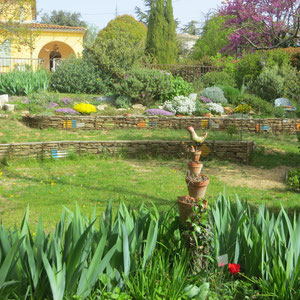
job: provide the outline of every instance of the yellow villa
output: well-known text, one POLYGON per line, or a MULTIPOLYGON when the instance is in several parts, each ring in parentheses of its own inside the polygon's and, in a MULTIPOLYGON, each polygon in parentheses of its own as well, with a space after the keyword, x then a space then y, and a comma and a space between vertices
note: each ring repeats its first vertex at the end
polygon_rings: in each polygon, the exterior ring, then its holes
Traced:
POLYGON ((56 65, 59 60, 73 56, 80 56, 83 49, 83 39, 86 29, 79 27, 62 26, 50 24, 42 24, 36 22, 36 0, 21 0, 17 1, 5 0, 0 0, 0 22, 2 25, 0 28, 0 72, 6 72, 12 70, 24 70, 29 66, 35 69, 41 66, 49 70, 55 70, 56 65), (17 37, 15 40, 12 32, 10 35, 5 34, 5 24, 10 27, 17 26, 24 28, 24 33, 28 38, 27 45, 19 43, 17 37))

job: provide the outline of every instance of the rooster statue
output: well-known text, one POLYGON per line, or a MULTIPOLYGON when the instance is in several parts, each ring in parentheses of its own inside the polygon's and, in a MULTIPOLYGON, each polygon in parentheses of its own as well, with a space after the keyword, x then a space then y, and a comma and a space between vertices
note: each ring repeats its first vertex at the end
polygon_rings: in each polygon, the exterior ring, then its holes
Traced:
POLYGON ((189 131, 191 138, 191 140, 197 143, 203 143, 206 138, 208 134, 206 131, 202 136, 199 137, 196 133, 193 127, 190 126, 186 129, 189 131))

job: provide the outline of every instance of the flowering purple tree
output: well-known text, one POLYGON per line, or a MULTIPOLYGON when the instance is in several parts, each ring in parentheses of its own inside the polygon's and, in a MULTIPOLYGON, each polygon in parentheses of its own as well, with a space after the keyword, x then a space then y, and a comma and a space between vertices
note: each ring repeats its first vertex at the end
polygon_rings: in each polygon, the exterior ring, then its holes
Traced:
POLYGON ((239 47, 250 49, 255 49, 259 50, 266 49, 270 49, 288 46, 297 43, 296 40, 299 33, 300 21, 300 15, 299 0, 230 0, 222 2, 224 5, 220 8, 219 13, 225 16, 230 16, 232 17, 225 22, 226 26, 236 28, 229 36, 229 44, 226 48, 222 49, 227 52, 236 52, 239 47))

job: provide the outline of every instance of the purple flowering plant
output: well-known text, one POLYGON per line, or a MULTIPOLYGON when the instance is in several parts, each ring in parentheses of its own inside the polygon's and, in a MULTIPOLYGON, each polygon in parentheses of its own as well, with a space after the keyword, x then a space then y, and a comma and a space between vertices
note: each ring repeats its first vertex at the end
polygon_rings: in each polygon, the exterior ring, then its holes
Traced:
POLYGON ((48 109, 52 109, 58 106, 59 106, 59 104, 55 102, 51 102, 45 107, 48 109))
POLYGON ((211 99, 204 96, 200 96, 199 98, 201 102, 202 101, 204 103, 210 103, 213 101, 211 99))
POLYGON ((67 105, 73 102, 72 101, 69 97, 64 97, 66 98, 62 98, 61 101, 63 104, 67 105))
POLYGON ((171 112, 161 109, 149 109, 145 111, 145 114, 153 115, 168 116, 173 116, 174 114, 175 113, 171 112))
POLYGON ((75 111, 74 109, 68 108, 59 108, 54 111, 57 113, 71 115, 75 115, 75 114, 79 115, 79 112, 75 111))

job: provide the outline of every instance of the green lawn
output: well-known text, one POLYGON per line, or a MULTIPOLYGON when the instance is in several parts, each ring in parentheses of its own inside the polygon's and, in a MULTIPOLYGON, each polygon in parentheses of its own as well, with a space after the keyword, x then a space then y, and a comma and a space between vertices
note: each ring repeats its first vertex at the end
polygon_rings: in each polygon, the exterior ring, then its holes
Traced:
MULTIPOLYGON (((166 210, 173 206, 177 197, 188 194, 185 182, 186 160, 167 161, 163 160, 128 160, 117 158, 94 157, 90 157, 58 160, 52 160, 41 162, 37 160, 17 160, 9 162, 8 166, 1 166, 2 174, 0 178, 0 191, 1 219, 5 225, 12 226, 15 222, 20 224, 25 209, 29 204, 31 225, 37 224, 40 215, 42 215, 45 227, 49 229, 57 222, 62 210, 63 206, 73 210, 77 202, 82 208, 83 212, 90 214, 96 205, 99 214, 106 206, 109 198, 113 199, 114 207, 121 200, 134 207, 139 207, 143 202, 150 206, 152 201, 161 210, 166 210)), ((237 168, 238 165, 216 161, 205 162, 204 172, 210 176, 211 180, 206 195, 209 201, 214 201, 220 192, 226 189, 226 193, 232 197, 237 193, 241 199, 247 200, 253 204, 265 203, 270 207, 277 210, 281 204, 288 208, 299 210, 299 194, 276 188, 265 190, 260 187, 252 188, 241 186, 232 186, 219 178, 218 169, 223 175, 228 171, 237 168)))
MULTIPOLYGON (((16 160, 0 165, 2 175, 0 179, 0 212, 3 223, 11 226, 15 223, 20 223, 26 207, 30 207, 32 224, 36 223, 42 214, 46 228, 51 228, 57 221, 64 205, 72 210, 77 202, 86 213, 91 213, 96 205, 99 213, 106 206, 108 199, 112 197, 115 207, 120 200, 130 203, 133 207, 139 207, 143 202, 151 205, 151 200, 162 210, 168 209, 175 204, 176 197, 187 194, 185 180, 186 160, 174 160, 170 161, 157 159, 147 160, 132 160, 124 158, 91 156, 82 158, 70 158, 56 161, 16 160)), ((226 188, 226 193, 234 197, 236 192, 243 199, 249 201, 253 204, 266 203, 270 208, 278 209, 281 204, 288 208, 300 210, 299 194, 287 191, 284 186, 284 173, 288 168, 300 166, 300 158, 297 139, 295 135, 282 135, 278 136, 258 134, 244 134, 242 139, 255 141, 258 146, 253 155, 249 166, 240 165, 216 160, 204 162, 204 172, 212 178, 207 192, 207 196, 211 202, 226 188), (278 167, 285 167, 267 190, 263 185, 263 180, 278 172, 278 167), (263 173, 256 177, 256 171, 269 170, 269 173, 263 173), (257 181, 257 185, 251 184, 246 180, 257 181), (230 180, 232 175, 234 184, 230 180), (280 183, 278 188, 276 181, 280 183), (233 175, 232 170, 236 171, 233 175)), ((28 128, 15 119, 0 119, 0 143, 65 140, 137 140, 141 139, 170 140, 189 140, 189 133, 185 130, 174 130, 170 129, 150 130, 133 129, 125 130, 85 131, 67 131, 52 129, 43 130, 28 128)), ((209 131, 209 140, 230 140, 230 136, 223 132, 209 131)))

